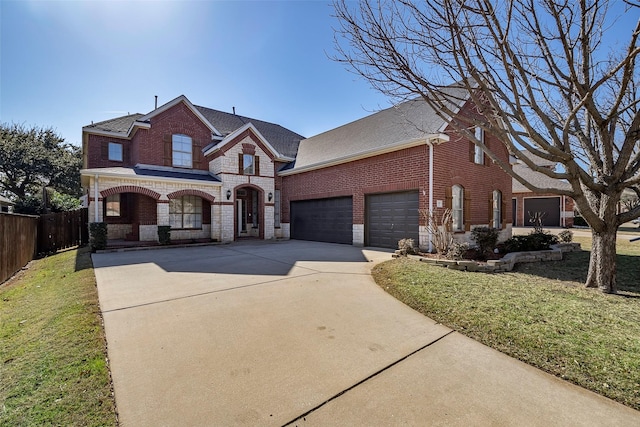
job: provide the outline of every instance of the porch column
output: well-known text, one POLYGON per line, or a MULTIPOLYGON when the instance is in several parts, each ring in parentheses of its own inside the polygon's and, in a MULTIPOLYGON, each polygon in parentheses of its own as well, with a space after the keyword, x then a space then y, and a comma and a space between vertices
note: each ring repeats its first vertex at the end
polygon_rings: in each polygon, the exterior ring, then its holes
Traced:
POLYGON ((94 177, 91 177, 90 184, 90 193, 88 196, 89 204, 88 209, 89 207, 89 222, 102 222, 104 217, 103 208, 103 199, 100 195, 99 188, 99 176, 95 175, 94 177))
POLYGON ((157 200, 157 225, 170 225, 169 216, 169 200, 157 200))
POLYGON ((210 238, 215 241, 221 241, 221 204, 211 203, 211 234, 210 238))
POLYGON ((234 216, 235 214, 234 203, 225 203, 220 205, 221 211, 220 217, 221 219, 221 242, 230 242, 234 241, 235 231, 235 220, 234 216))

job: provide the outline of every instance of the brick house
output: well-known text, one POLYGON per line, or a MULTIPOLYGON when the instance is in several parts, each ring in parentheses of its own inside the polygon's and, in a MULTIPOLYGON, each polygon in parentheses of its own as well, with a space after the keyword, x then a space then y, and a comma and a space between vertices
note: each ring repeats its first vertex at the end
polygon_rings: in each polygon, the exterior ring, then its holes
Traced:
MULTIPOLYGON (((409 101, 308 139, 278 125, 194 105, 183 95, 147 114, 134 114, 85 126, 83 130, 84 169, 80 172, 89 201, 90 222, 108 222, 109 239, 156 241, 158 225, 171 225, 171 239, 211 239, 224 242, 249 237, 264 239, 290 238, 396 248, 398 239, 411 237, 427 248, 430 239, 417 210, 452 208, 457 239, 467 239, 473 225, 490 225, 502 228, 502 238, 511 236, 511 213, 507 202, 511 197, 511 179, 471 142, 456 132, 422 101, 409 101)), ((484 142, 507 162, 509 155, 500 142, 487 135, 484 142)), ((472 105, 466 103, 460 108, 471 109, 472 105)))
MULTIPOLYGON (((530 220, 530 213, 537 212, 545 212, 543 223, 544 227, 573 227, 574 212, 575 208, 574 200, 568 196, 559 195, 552 191, 544 193, 535 193, 513 178, 512 191, 512 226, 523 227, 533 226, 530 220)), ((532 184, 540 188, 567 190, 571 188, 569 182, 554 179, 542 173, 532 170, 520 160, 516 160, 513 170, 532 184)), ((522 153, 532 159, 536 165, 554 170, 557 166, 555 162, 546 160, 527 152, 522 153)))

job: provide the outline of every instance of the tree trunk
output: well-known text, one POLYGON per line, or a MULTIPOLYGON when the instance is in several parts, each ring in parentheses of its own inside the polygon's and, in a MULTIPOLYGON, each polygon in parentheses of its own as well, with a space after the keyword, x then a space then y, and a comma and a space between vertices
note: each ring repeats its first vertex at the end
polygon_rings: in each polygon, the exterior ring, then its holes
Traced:
POLYGON ((609 226, 599 233, 592 229, 592 246, 588 274, 586 282, 587 287, 596 287, 604 293, 616 293, 616 239, 617 227, 613 226, 609 226))

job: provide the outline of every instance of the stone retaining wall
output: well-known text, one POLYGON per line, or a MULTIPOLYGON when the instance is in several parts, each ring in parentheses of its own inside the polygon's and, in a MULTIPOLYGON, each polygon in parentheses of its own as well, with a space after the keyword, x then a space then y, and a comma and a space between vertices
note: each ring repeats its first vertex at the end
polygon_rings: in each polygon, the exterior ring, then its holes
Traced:
MULTIPOLYGON (((547 250, 526 252, 517 252, 509 253, 499 260, 490 260, 485 263, 482 263, 470 260, 455 260, 426 258, 418 256, 410 256, 419 261, 452 269, 464 271, 474 271, 492 273, 496 273, 512 271, 514 267, 517 263, 537 262, 546 261, 555 261, 562 260, 564 252, 573 252, 581 249, 580 243, 559 243, 561 244, 551 245, 551 249, 547 250)), ((395 257, 400 256, 396 252, 395 257)))

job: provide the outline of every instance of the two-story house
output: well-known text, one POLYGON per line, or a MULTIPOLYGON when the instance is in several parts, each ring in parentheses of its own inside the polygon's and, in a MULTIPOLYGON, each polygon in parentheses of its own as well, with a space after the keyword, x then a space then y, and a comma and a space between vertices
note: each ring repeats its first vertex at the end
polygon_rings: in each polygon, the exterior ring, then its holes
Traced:
MULTIPOLYGON (((134 114, 89 125, 83 128, 84 168, 80 174, 88 196, 90 222, 107 222, 109 239, 156 241, 158 225, 170 225, 172 239, 210 239, 223 242, 249 237, 262 239, 289 238, 395 248, 399 239, 410 237, 428 248, 430 237, 418 210, 452 208, 453 227, 458 239, 467 239, 473 225, 491 225, 502 229, 504 238, 511 235, 510 219, 511 179, 468 139, 458 133, 421 100, 409 101, 307 139, 279 125, 194 105, 183 95, 146 114, 134 114)), ((478 129, 473 130, 486 144, 508 162, 508 154, 501 144, 478 129)), ((474 107, 468 101, 460 110, 474 107)))

